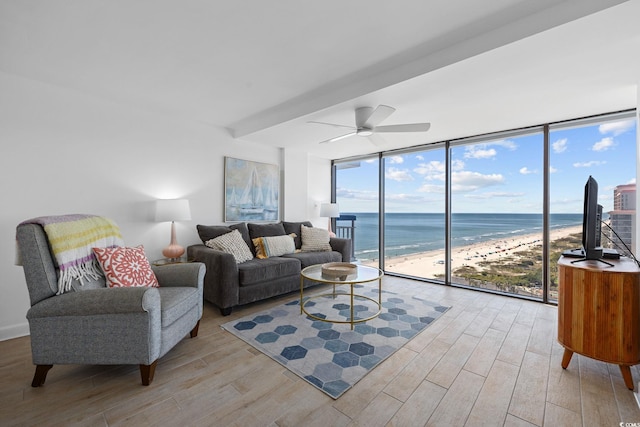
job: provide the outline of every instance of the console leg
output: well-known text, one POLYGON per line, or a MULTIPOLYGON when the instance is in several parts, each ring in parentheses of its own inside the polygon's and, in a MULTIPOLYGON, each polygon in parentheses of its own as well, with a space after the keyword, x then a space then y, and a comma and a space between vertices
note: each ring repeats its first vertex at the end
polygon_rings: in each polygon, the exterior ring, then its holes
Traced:
POLYGON ((634 388, 632 376, 630 369, 630 367, 626 365, 620 365, 620 370, 624 380, 625 384, 629 390, 634 390, 634 388))
POLYGON ((566 369, 568 366, 571 360, 573 353, 574 352, 570 350, 565 348, 561 365, 563 369, 566 369))

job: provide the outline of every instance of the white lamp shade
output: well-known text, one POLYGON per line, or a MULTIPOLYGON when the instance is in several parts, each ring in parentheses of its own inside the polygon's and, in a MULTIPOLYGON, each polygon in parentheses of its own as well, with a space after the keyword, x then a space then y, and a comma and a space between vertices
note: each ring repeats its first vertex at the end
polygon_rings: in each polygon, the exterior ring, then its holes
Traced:
POLYGON ((156 205, 155 220, 159 222, 174 221, 180 221, 191 220, 189 201, 186 199, 173 199, 169 200, 157 200, 156 205))
POLYGON ((336 203, 322 203, 320 209, 320 217, 323 217, 336 218, 340 216, 339 209, 339 205, 336 203))

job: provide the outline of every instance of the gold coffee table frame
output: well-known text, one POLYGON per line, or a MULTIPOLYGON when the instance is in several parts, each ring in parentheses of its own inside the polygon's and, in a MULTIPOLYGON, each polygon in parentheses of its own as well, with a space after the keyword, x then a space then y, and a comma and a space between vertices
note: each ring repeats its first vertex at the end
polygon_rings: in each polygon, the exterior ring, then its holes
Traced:
POLYGON ((307 267, 301 271, 300 290, 300 314, 305 314, 315 320, 332 323, 350 324, 353 330, 354 324, 368 321, 376 317, 380 314, 382 305, 381 296, 382 278, 384 274, 381 270, 373 267, 357 265, 356 273, 347 276, 345 280, 341 280, 323 277, 322 272, 322 264, 307 267), (349 295, 351 300, 350 309, 350 318, 346 320, 331 319, 318 317, 310 313, 305 309, 305 305, 310 301, 320 298, 330 296, 336 297, 338 295, 349 295), (354 298, 360 298, 368 300, 374 303, 378 306, 378 311, 374 314, 366 318, 358 319, 354 319, 354 298), (333 292, 315 295, 304 301, 304 279, 320 283, 333 284, 333 292), (362 295, 356 294, 353 287, 357 284, 362 284, 375 281, 378 280, 378 300, 362 295), (350 293, 340 292, 336 293, 336 285, 350 285, 350 293))

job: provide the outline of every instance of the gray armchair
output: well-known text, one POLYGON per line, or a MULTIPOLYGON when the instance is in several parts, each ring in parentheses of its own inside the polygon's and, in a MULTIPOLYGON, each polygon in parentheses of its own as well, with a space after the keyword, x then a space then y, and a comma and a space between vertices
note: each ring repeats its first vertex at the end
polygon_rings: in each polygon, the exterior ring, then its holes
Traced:
POLYGON ((149 385, 153 379, 157 361, 189 333, 191 337, 196 337, 202 312, 205 265, 200 263, 186 263, 152 267, 160 284, 159 288, 146 287, 106 288, 102 278, 74 287, 76 291, 56 295, 58 269, 50 250, 48 239, 41 225, 34 224, 22 224, 17 227, 17 238, 30 299, 31 307, 27 313, 30 331, 33 363, 37 366, 31 386, 38 387, 44 384, 49 369, 55 364, 139 364, 143 385, 149 385))

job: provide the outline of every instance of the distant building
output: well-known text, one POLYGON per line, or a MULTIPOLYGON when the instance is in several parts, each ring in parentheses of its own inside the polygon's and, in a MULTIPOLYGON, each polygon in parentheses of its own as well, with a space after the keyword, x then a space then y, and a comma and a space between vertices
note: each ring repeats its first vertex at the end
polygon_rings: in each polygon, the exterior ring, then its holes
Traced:
POLYGON ((610 232, 611 246, 616 249, 622 254, 630 256, 629 251, 625 249, 625 246, 632 250, 635 248, 635 242, 636 212, 635 208, 636 204, 636 184, 627 184, 615 187, 614 192, 614 210, 609 212, 611 228, 616 232, 610 232))

